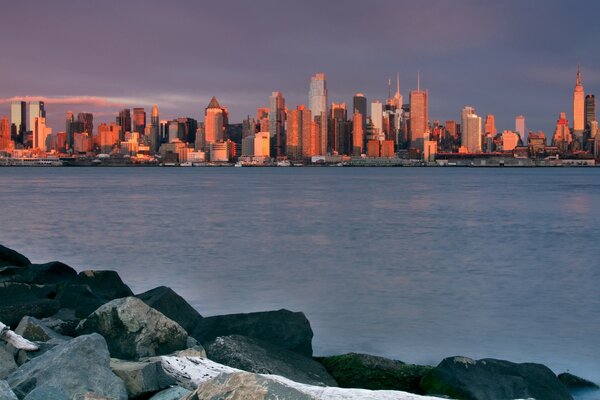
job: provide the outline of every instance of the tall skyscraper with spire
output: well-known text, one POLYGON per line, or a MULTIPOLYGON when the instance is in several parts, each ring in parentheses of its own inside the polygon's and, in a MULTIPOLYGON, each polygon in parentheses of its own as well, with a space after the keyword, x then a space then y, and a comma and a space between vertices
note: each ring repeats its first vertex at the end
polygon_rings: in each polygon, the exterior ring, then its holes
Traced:
POLYGON ((424 151, 424 141, 429 140, 428 133, 428 90, 421 91, 420 86, 420 72, 418 75, 418 81, 417 90, 412 90, 409 95, 410 107, 410 147, 424 151))
POLYGON ((328 96, 326 82, 326 75, 323 73, 316 73, 311 78, 309 93, 309 107, 313 119, 318 122, 319 126, 317 138, 317 146, 319 154, 325 154, 327 147, 327 136, 328 128, 327 124, 328 116, 327 112, 328 96))
POLYGON ((582 84, 580 66, 578 66, 577 76, 573 94, 573 131, 574 137, 583 147, 583 134, 585 127, 585 99, 584 88, 582 84))
POLYGON ((272 94, 269 98, 269 128, 271 148, 270 153, 272 157, 280 157, 285 155, 285 150, 286 146, 285 141, 285 100, 283 94, 280 92, 272 92, 272 94))

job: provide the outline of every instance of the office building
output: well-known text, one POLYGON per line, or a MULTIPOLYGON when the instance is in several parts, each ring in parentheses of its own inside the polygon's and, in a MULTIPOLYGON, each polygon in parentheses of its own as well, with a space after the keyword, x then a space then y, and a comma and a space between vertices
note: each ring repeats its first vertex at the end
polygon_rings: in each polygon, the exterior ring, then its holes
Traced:
POLYGON ((359 112, 355 112, 353 116, 352 125, 352 154, 355 156, 359 156, 363 153, 364 149, 365 135, 364 136, 363 122, 364 116, 359 112))
POLYGON ((280 92, 273 92, 269 99, 269 111, 268 115, 269 121, 269 128, 268 132, 270 133, 271 149, 270 154, 274 157, 281 157, 285 155, 285 115, 286 117, 285 108, 285 100, 283 94, 280 92))
POLYGON ((144 135, 144 132, 146 124, 146 114, 144 108, 133 108, 133 119, 134 129, 132 129, 140 135, 140 136, 144 135))
POLYGON ((428 129, 428 90, 421 91, 420 86, 420 77, 419 75, 418 80, 417 90, 413 90, 409 92, 410 112, 410 126, 409 139, 411 148, 417 149, 423 152, 424 146, 424 141, 429 140, 428 129))
POLYGON ((304 138, 308 138, 308 145, 310 150, 310 140, 312 121, 310 110, 305 105, 300 105, 294 110, 287 111, 287 129, 286 152, 289 159, 294 160, 301 160, 303 155, 303 146, 304 138))
POLYGON ((45 102, 41 101, 31 101, 29 104, 29 125, 32 132, 35 118, 46 118, 45 102))
POLYGON ((225 131, 227 124, 227 109, 220 105, 215 96, 214 95, 205 110, 205 119, 204 123, 205 135, 205 145, 208 146, 212 143, 220 142, 225 140, 225 131))
POLYGON ((482 149, 482 138, 481 132, 482 128, 481 121, 481 117, 475 114, 475 108, 468 106, 462 109, 461 118, 462 133, 461 142, 461 147, 468 153, 480 153, 482 149))
POLYGON ((525 122, 525 117, 522 115, 520 115, 515 118, 515 130, 519 135, 522 142, 523 143, 527 143, 527 138, 526 134, 527 134, 525 122))
POLYGON ((32 148, 34 149, 38 149, 41 151, 46 151, 46 139, 52 132, 51 128, 46 126, 46 117, 36 117, 33 122, 32 127, 32 139, 33 137, 32 148))
MULTIPOLYGON (((328 97, 326 82, 326 77, 324 73, 317 73, 311 77, 309 96, 309 107, 313 120, 318 121, 318 135, 314 135, 318 143, 314 143, 313 150, 317 150, 317 154, 325 154, 327 149, 327 137, 328 127, 327 123, 328 115, 327 111, 328 97)), ((304 152, 307 149, 303 149, 304 152)))
POLYGON ((566 116, 566 112, 561 112, 557 121, 552 141, 552 145, 558 147, 560 152, 564 153, 568 151, 573 139, 569 126, 569 122, 566 116))
POLYGON ((150 144, 151 152, 154 153, 158 152, 161 143, 160 138, 160 123, 158 106, 155 104, 152 109, 151 115, 150 132, 150 144))
POLYGON ((121 110, 118 115, 116 119, 116 124, 121 127, 120 136, 120 141, 124 140, 124 136, 125 132, 131 132, 132 124, 130 109, 126 108, 121 110))
POLYGON ((580 67, 578 67, 576 82, 573 93, 573 133, 574 139, 578 141, 582 147, 583 145, 583 134, 585 127, 585 99, 584 88, 582 84, 580 67))
POLYGON ((12 101, 11 104, 10 123, 11 121, 11 139, 17 143, 22 144, 24 140, 24 136, 27 131, 26 112, 26 102, 22 101, 12 101))
POLYGON ((585 95, 585 130, 591 130, 591 124, 593 121, 597 121, 596 112, 595 95, 591 94, 585 95))

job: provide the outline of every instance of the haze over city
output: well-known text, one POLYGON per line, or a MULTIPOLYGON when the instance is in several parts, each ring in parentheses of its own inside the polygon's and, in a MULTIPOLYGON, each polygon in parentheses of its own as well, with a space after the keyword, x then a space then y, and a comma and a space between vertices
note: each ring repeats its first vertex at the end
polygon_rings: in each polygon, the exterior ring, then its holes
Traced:
POLYGON ((600 27, 596 22, 600 4, 593 2, 542 1, 487 3, 472 1, 368 2, 325 2, 232 1, 218 4, 181 1, 173 3, 146 1, 80 3, 73 1, 40 2, 26 1, 5 3, 0 18, 0 32, 5 38, 4 49, 8 62, 1 66, 0 104, 7 115, 10 98, 41 97, 46 103, 48 125, 62 130, 66 110, 94 113, 95 124, 113 121, 120 108, 159 105, 162 119, 186 116, 199 119, 213 94, 229 109, 231 122, 241 122, 246 115, 255 115, 257 107, 267 106, 271 91, 282 91, 289 107, 307 103, 307 88, 311 75, 319 71, 326 73, 330 101, 351 103, 353 93, 363 92, 369 101, 387 98, 388 82, 399 70, 402 95, 407 99, 409 90, 417 88, 416 73, 421 70, 421 85, 429 90, 429 120, 459 119, 463 106, 474 105, 479 115, 495 114, 497 129, 514 129, 514 117, 525 114, 528 130, 542 130, 551 137, 558 114, 564 110, 570 118, 576 64, 581 64, 587 93, 593 93, 600 84, 600 56, 596 50, 600 27))

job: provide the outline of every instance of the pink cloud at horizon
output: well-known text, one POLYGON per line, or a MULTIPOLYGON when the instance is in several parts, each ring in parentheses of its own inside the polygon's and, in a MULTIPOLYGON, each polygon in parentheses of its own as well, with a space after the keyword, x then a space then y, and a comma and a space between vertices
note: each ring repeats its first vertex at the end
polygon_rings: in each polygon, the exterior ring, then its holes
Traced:
POLYGON ((57 97, 35 96, 16 96, 9 98, 0 98, 0 104, 9 104, 13 101, 23 101, 27 102, 36 101, 42 101, 48 105, 52 104, 65 105, 86 105, 103 108, 106 107, 126 107, 124 103, 108 99, 108 98, 93 96, 73 96, 57 97))

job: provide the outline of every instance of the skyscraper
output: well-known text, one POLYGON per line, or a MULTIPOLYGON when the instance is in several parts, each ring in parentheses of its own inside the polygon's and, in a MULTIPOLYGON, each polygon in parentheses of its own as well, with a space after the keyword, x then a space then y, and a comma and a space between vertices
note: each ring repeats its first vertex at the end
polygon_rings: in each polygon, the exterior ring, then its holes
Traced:
POLYGON ((373 125, 373 129, 372 134, 374 136, 380 136, 383 132, 383 106, 381 102, 376 100, 371 103, 371 121, 373 125))
POLYGON ((116 124, 121 127, 119 140, 123 142, 125 132, 131 132, 132 123, 130 109, 126 108, 121 110, 118 115, 116 119, 116 124))
POLYGON ((80 125, 82 129, 80 133, 83 132, 87 132, 89 137, 93 137, 93 115, 92 113, 88 113, 82 112, 83 113, 78 113, 77 117, 77 121, 80 125))
POLYGON ((137 131, 140 136, 144 134, 144 130, 146 125, 146 114, 144 108, 133 108, 133 114, 134 130, 136 133, 137 131))
POLYGON ((65 126, 65 130, 67 137, 66 142, 70 150, 73 146, 74 122, 74 116, 73 112, 69 111, 66 114, 65 126))
POLYGON ((299 105, 295 110, 288 111, 287 117, 288 125, 287 129, 286 152, 289 159, 294 160, 301 160, 303 155, 303 144, 306 140, 310 152, 310 140, 312 120, 310 110, 303 105, 299 105))
POLYGON ((355 112, 353 116, 353 133, 352 154, 355 156, 359 156, 363 153, 364 149, 364 144, 365 140, 364 135, 363 122, 364 116, 359 112, 355 112))
POLYGON ((32 132, 33 130, 33 126, 35 118, 46 118, 45 103, 42 101, 31 101, 29 104, 29 127, 30 125, 32 132))
POLYGON ((204 142, 207 147, 212 143, 225 140, 225 130, 227 114, 227 110, 220 105, 215 96, 214 95, 205 110, 205 120, 204 124, 205 128, 205 138, 204 142))
POLYGON ((151 151, 157 153, 160 146, 159 127, 160 122, 158 106, 155 104, 152 109, 151 116, 151 126, 150 135, 151 151))
POLYGON ((331 150, 339 154, 345 154, 347 151, 347 114, 346 103, 332 103, 331 110, 331 119, 330 128, 331 134, 328 140, 331 150))
MULTIPOLYGON (((362 116, 361 120, 362 122, 362 133, 366 132, 367 106, 367 99, 363 93, 356 93, 353 98, 353 114, 360 113, 362 116)), ((361 144, 361 148, 364 148, 365 143, 361 144)))
POLYGON ((522 115, 520 115, 516 117, 515 122, 515 130, 519 135, 521 139, 522 143, 526 144, 527 142, 526 132, 525 117, 522 115))
POLYGON ((26 115, 26 102, 22 101, 11 101, 11 138, 17 143, 23 144, 24 135, 27 130, 26 115))
POLYGON ((270 155, 274 157, 280 157, 285 155, 285 101, 282 92, 273 92, 269 99, 269 128, 271 148, 270 155))
POLYGON ((561 152, 564 153, 568 151, 569 146, 573 140, 573 138, 569 128, 569 122, 566 116, 566 112, 561 112, 558 119, 552 141, 552 145, 558 147, 561 152))
POLYGON ((410 147, 423 151, 424 147, 424 141, 429 139, 428 134, 428 91, 420 91, 420 76, 418 76, 418 81, 417 90, 412 90, 409 95, 410 107, 410 147))
POLYGON ((582 84, 580 68, 578 65, 578 70, 577 75, 576 82, 573 93, 573 129, 574 139, 578 140, 583 147, 583 134, 585 127, 585 100, 584 89, 582 84))
POLYGON ((481 117, 475 114, 475 108, 467 106, 461 111, 461 121, 462 129, 461 146, 469 153, 478 153, 482 151, 481 140, 481 117))
POLYGON ((399 73, 397 73, 397 83, 396 92, 392 100, 392 104, 395 108, 397 110, 401 110, 403 105, 403 97, 401 93, 400 92, 400 86, 399 73))
POLYGON ((32 125, 33 139, 32 147, 35 149, 38 149, 42 151, 46 151, 46 139, 52 132, 51 128, 46 126, 46 117, 36 117, 34 120, 32 125))
POLYGON ((328 130, 327 123, 327 106, 328 102, 326 82, 326 77, 324 73, 317 73, 311 77, 309 96, 309 107, 313 119, 316 120, 319 118, 319 149, 321 154, 325 153, 327 149, 327 134, 328 130))
POLYGON ((492 135, 490 136, 495 137, 497 133, 497 130, 495 126, 495 118, 493 114, 487 114, 486 117, 484 127, 484 133, 487 137, 487 135, 492 135))
POLYGON ((5 150, 9 150, 13 147, 14 143, 11 139, 11 132, 9 119, 6 117, 2 117, 0 124, 0 151, 5 150))
POLYGON ((597 119, 596 114, 595 95, 589 94, 585 96, 585 130, 589 130, 591 126, 591 122, 596 121, 597 119))

